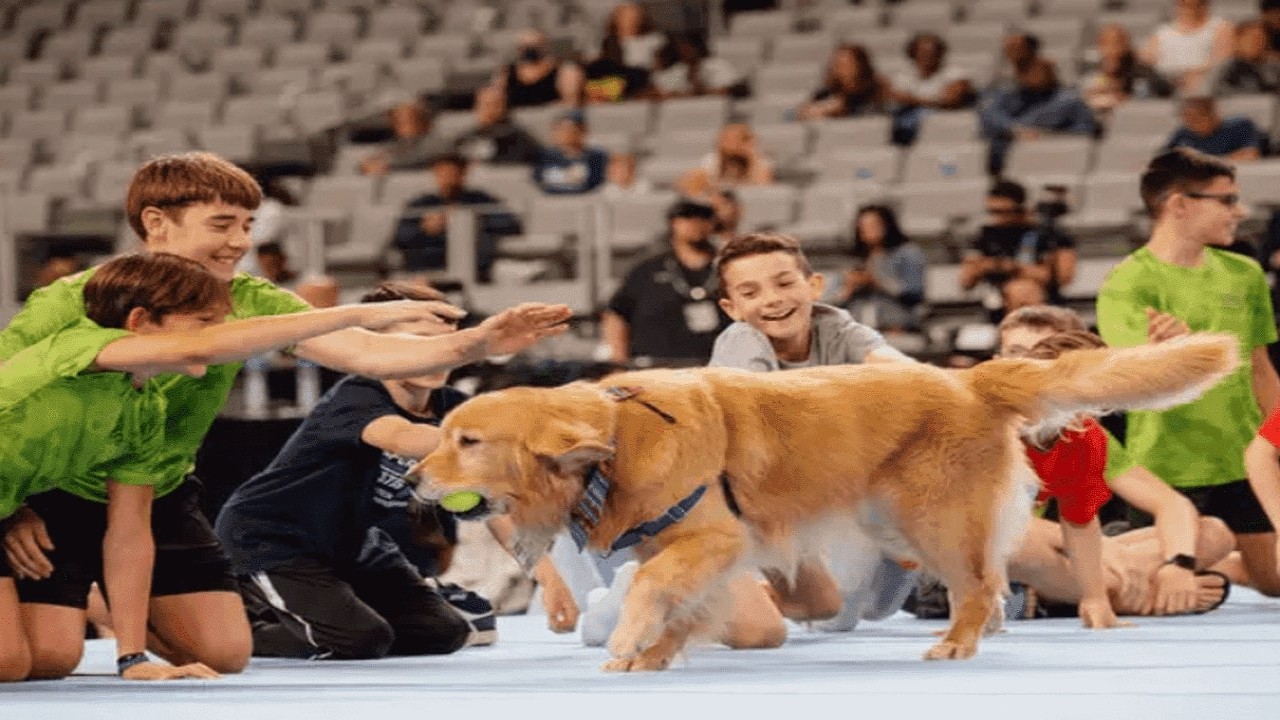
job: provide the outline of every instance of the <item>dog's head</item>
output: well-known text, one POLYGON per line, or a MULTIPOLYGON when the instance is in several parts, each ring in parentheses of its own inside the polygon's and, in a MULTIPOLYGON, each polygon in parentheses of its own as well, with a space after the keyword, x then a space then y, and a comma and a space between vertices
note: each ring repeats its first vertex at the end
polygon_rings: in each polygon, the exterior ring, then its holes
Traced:
POLYGON ((612 457, 613 413, 609 403, 593 385, 577 384, 554 389, 514 388, 477 396, 454 409, 442 422, 440 446, 411 470, 407 478, 417 497, 430 502, 459 491, 475 492, 483 499, 474 509, 458 515, 464 519, 481 519, 493 514, 508 514, 524 537, 550 537, 564 526, 567 516, 584 491, 584 477, 594 465, 612 457))

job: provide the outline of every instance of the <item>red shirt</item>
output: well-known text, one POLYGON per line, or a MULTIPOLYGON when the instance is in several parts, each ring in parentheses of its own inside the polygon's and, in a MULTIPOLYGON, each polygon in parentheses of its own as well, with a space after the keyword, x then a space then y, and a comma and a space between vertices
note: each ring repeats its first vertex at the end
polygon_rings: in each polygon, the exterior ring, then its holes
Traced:
POLYGON ((1047 451, 1040 451, 1027 444, 1026 452, 1042 482, 1042 488, 1037 499, 1038 505, 1052 498, 1057 499, 1060 517, 1079 526, 1093 520, 1099 509, 1113 497, 1104 477, 1107 460, 1107 441, 1105 432, 1097 422, 1089 419, 1083 431, 1068 431, 1047 451))
POLYGON ((1258 434, 1276 447, 1280 447, 1280 407, 1279 406, 1263 423, 1259 429, 1258 434))

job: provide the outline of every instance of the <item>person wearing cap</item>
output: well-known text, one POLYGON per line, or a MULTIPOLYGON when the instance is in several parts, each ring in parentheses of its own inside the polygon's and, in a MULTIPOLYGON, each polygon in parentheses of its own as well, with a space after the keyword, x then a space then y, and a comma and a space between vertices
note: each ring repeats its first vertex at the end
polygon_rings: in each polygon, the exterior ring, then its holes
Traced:
POLYGON ((710 205, 682 199, 669 210, 669 244, 665 251, 636 265, 627 275, 602 314, 602 332, 612 361, 622 365, 642 356, 658 364, 704 365, 710 357, 716 337, 730 322, 717 303, 718 280, 712 262, 717 249, 711 240, 716 212, 710 205))
POLYGON ((609 156, 604 150, 586 145, 586 123, 584 114, 578 109, 559 116, 553 128, 553 145, 542 149, 533 172, 533 180, 545 193, 559 195, 574 195, 592 192, 605 182, 609 156))

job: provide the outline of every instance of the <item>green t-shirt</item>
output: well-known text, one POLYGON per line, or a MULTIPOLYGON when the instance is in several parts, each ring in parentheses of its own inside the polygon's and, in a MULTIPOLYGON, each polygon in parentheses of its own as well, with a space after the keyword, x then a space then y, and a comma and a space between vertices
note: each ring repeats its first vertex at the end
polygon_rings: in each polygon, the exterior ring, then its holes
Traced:
POLYGON ((1159 261, 1146 247, 1134 252, 1112 271, 1100 291, 1097 306, 1098 325, 1103 339, 1115 348, 1136 346, 1147 343, 1147 307, 1182 318, 1193 332, 1210 331, 1231 333, 1240 339, 1241 367, 1196 401, 1161 412, 1128 412, 1126 447, 1136 464, 1141 464, 1177 488, 1214 486, 1244 479, 1243 453, 1262 420, 1253 391, 1251 354, 1255 348, 1274 342, 1277 336, 1269 289, 1260 266, 1248 257, 1208 247, 1201 267, 1188 268, 1159 261))
POLYGON ((1115 478, 1133 468, 1138 464, 1130 455, 1127 449, 1108 431, 1104 430, 1107 443, 1107 449, 1106 466, 1104 470, 1104 479, 1109 483, 1115 478))
POLYGON ((0 442, 0 518, 9 516, 31 495, 57 488, 89 500, 106 503, 106 480, 135 485, 154 485, 161 479, 154 471, 156 460, 164 450, 165 399, 154 381, 135 389, 127 374, 118 372, 87 372, 103 346, 129 334, 122 330, 101 328, 85 317, 72 325, 19 352, 0 366, 0 442))
MULTIPOLYGON (((155 460, 154 472, 163 478, 156 486, 156 497, 163 496, 181 484, 193 468, 196 454, 214 420, 226 401, 242 363, 237 362, 210 366, 202 379, 180 375, 165 375, 155 379, 167 403, 165 435, 167 448, 155 460)), ((94 270, 90 270, 59 281, 31 293, 23 309, 0 334, 0 361, 5 361, 21 350, 84 318, 83 288, 94 270)), ((231 319, 296 313, 310 308, 302 299, 262 279, 241 272, 231 282, 233 309, 231 319)))

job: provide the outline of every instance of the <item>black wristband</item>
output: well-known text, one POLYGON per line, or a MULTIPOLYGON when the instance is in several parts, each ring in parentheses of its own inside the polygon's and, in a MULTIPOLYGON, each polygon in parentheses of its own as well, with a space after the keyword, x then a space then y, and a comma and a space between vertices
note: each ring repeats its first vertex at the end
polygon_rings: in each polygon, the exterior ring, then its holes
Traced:
POLYGON ((1164 561, 1163 565, 1175 565, 1180 568, 1193 571, 1196 569, 1196 559, 1193 555, 1179 553, 1164 561))
POLYGON ((145 652, 139 652, 120 656, 117 660, 117 671, 119 675, 123 675, 125 671, 132 667, 143 663, 150 662, 150 659, 145 652))

